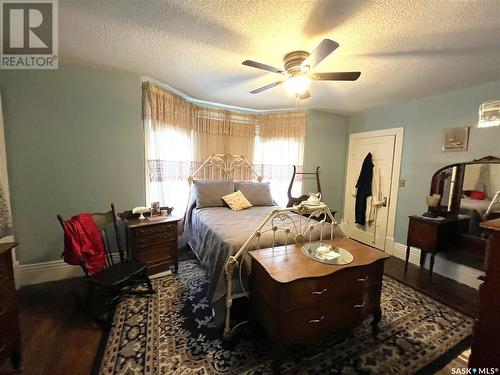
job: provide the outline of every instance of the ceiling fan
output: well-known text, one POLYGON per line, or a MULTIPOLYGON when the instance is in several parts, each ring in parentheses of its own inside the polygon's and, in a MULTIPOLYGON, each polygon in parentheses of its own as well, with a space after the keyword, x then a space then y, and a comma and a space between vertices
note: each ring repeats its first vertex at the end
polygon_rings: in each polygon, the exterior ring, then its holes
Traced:
POLYGON ((256 89, 249 93, 256 94, 276 86, 283 84, 288 91, 301 99, 308 99, 311 95, 309 89, 311 80, 324 81, 356 81, 362 72, 332 72, 316 73, 310 74, 310 71, 335 50, 339 47, 338 43, 329 39, 324 39, 311 54, 305 51, 294 51, 287 54, 283 57, 284 65, 284 70, 265 64, 246 59, 242 64, 248 66, 279 74, 286 76, 284 80, 275 82, 256 89))

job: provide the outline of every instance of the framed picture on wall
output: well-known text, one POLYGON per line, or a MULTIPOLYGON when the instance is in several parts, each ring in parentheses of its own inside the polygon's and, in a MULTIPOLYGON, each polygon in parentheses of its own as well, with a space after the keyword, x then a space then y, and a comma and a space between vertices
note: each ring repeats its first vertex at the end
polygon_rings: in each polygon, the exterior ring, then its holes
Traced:
POLYGON ((442 151, 446 152, 467 151, 468 147, 469 135, 470 127, 458 127, 454 128, 443 129, 443 136, 442 151))

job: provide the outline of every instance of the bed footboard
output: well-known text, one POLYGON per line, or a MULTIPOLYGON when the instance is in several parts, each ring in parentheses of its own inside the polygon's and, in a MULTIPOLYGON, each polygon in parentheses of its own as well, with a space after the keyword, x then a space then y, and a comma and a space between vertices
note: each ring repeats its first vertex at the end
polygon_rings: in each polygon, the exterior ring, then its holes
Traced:
POLYGON ((260 239, 264 233, 271 232, 273 237, 272 248, 277 247, 276 236, 278 231, 283 231, 285 238, 285 252, 288 245, 294 243, 302 243, 314 241, 312 235, 313 231, 319 227, 320 233, 320 241, 328 239, 335 239, 345 237, 339 227, 328 206, 322 202, 318 205, 310 206, 303 202, 288 208, 277 208, 271 211, 262 221, 234 256, 230 256, 226 261, 224 269, 226 277, 227 287, 227 292, 225 300, 226 313, 225 314, 224 338, 229 339, 232 335, 232 331, 238 324, 232 329, 230 323, 232 303, 234 299, 245 297, 249 298, 250 293, 246 290, 241 280, 241 269, 244 257, 247 253, 253 243, 257 241, 257 249, 260 249, 260 239), (242 293, 236 294, 233 293, 233 285, 235 272, 239 272, 239 278, 236 279, 241 283, 242 293), (295 213, 305 220, 298 220, 289 213, 295 213), (330 222, 326 223, 328 217, 330 222), (329 232, 324 233, 325 229, 329 232))

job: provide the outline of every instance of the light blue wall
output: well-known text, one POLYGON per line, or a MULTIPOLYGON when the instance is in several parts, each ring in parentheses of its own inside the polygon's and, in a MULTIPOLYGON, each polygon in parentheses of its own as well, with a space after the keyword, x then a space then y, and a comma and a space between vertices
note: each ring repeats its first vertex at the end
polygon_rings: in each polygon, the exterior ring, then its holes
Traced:
POLYGON ((143 204, 144 200, 144 160, 142 127, 141 84, 139 75, 121 71, 66 64, 60 64, 59 70, 49 71, 0 71, 0 84, 2 95, 11 199, 16 240, 20 243, 16 253, 20 263, 32 263, 60 259, 63 241, 62 231, 56 219, 57 212, 67 217, 80 212, 108 210, 110 202, 114 202, 119 210, 143 204))
MULTIPOLYGON (((119 210, 144 204, 144 165, 140 81, 140 76, 133 73, 61 63, 57 71, 0 71, 0 86, 2 95, 11 198, 16 239, 21 243, 16 252, 22 264, 59 259, 62 249, 62 233, 54 216, 58 213, 68 217, 77 212, 107 210, 110 202, 115 202, 119 210)), ((425 211, 424 197, 427 193, 432 173, 439 167, 454 161, 468 160, 490 154, 500 156, 500 129, 471 129, 470 151, 463 153, 440 153, 441 129, 448 127, 474 125, 477 121, 478 104, 486 100, 500 97, 500 81, 420 100, 372 110, 349 118, 325 112, 313 110, 308 111, 308 124, 304 160, 305 169, 312 170, 320 164, 321 179, 325 201, 332 207, 341 211, 343 202, 348 133, 394 127, 405 126, 405 139, 403 155, 402 176, 407 182, 407 187, 401 189, 397 217, 396 238, 397 242, 405 242, 408 215, 425 211)), ((305 191, 314 190, 314 186, 306 184, 305 191)))
MULTIPOLYGON (((348 135, 348 118, 344 116, 317 110, 309 110, 307 114, 307 134, 305 143, 304 158, 304 171, 315 171, 316 166, 320 165, 320 180, 322 187, 322 192, 323 200, 333 209, 338 211, 336 217, 341 218, 342 216, 345 176, 348 135)), ((303 186, 305 192, 316 192, 316 184, 315 180, 305 180, 303 186)))
POLYGON ((349 117, 349 133, 397 127, 405 127, 401 172, 401 178, 406 180, 406 187, 400 188, 397 211, 395 235, 396 242, 406 243, 407 228, 409 215, 426 212, 425 197, 429 192, 431 178, 434 172, 440 167, 451 163, 470 160, 488 155, 500 156, 500 127, 478 129, 476 125, 478 120, 478 110, 481 103, 488 100, 500 99, 500 81, 494 82, 413 101, 391 105, 371 110, 349 117), (453 127, 466 127, 471 127, 468 151, 442 153, 441 148, 443 129, 453 127))

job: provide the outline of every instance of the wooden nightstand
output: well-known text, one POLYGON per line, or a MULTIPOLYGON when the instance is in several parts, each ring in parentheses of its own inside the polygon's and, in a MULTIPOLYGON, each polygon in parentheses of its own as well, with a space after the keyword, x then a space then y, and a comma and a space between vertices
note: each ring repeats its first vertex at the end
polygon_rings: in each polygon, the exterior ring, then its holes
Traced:
POLYGON ((251 300, 253 313, 271 339, 275 351, 273 369, 275 373, 279 373, 281 357, 286 347, 296 344, 304 344, 317 341, 332 331, 340 329, 351 329, 362 323, 368 315, 373 314, 372 328, 375 335, 382 315, 380 301, 384 263, 389 256, 385 253, 351 239, 323 241, 344 248, 352 254, 354 260, 348 265, 332 265, 314 261, 302 253, 299 245, 289 245, 286 251, 284 246, 268 249, 257 250, 249 252, 252 260, 252 285, 251 300))
MULTIPOLYGON (((424 267, 425 263, 426 253, 431 253, 430 266, 430 277, 432 278, 435 254, 439 251, 443 251, 449 248, 453 243, 458 224, 462 220, 456 219, 439 219, 427 218, 417 215, 409 216, 409 225, 407 239, 407 245, 405 265, 405 273, 407 270, 410 252, 410 248, 414 247, 421 250, 420 259, 420 266, 424 267)), ((465 222, 461 225, 467 225, 465 222)))
POLYGON ((169 270, 170 266, 174 266, 174 272, 178 272, 178 222, 180 218, 170 215, 151 221, 147 219, 143 220, 122 217, 128 228, 127 235, 127 248, 131 253, 132 259, 144 262, 148 265, 148 274, 151 275, 169 270))

